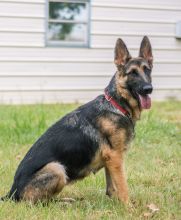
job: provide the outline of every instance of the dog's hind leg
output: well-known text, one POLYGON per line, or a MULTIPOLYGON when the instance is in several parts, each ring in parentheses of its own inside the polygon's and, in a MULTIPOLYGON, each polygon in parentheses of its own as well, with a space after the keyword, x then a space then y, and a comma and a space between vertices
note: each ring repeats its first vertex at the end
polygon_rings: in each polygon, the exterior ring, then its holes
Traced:
POLYGON ((35 203, 38 201, 46 201, 51 198, 55 195, 59 193, 67 183, 67 178, 66 173, 64 167, 60 164, 56 162, 52 162, 50 163, 49 163, 36 173, 32 179, 24 189, 21 195, 21 199, 35 203))

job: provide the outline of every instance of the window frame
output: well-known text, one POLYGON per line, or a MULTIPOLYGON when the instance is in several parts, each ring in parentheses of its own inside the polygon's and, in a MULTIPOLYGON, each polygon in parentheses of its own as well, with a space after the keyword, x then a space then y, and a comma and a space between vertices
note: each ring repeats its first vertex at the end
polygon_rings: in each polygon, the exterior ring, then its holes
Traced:
POLYGON ((81 48, 81 47, 85 48, 89 48, 90 46, 90 33, 91 15, 91 0, 46 0, 46 12, 45 31, 45 45, 49 47, 77 47, 81 48), (69 23, 82 24, 86 24, 86 34, 85 41, 83 42, 63 41, 59 40, 55 41, 48 40, 49 24, 49 23, 51 19, 51 23, 69 23), (87 16, 85 21, 80 21, 72 20, 74 21, 64 20, 52 19, 49 18, 49 3, 52 3, 50 2, 55 2, 55 3, 59 2, 66 3, 84 3, 86 4, 87 12, 87 16))

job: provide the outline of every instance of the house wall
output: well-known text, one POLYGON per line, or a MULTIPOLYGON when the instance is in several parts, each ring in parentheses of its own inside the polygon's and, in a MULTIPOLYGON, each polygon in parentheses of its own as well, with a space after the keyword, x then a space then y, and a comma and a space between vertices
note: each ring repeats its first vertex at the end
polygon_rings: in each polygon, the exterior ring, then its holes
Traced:
POLYGON ((162 100, 166 98, 174 98, 181 99, 181 40, 175 40, 175 27, 176 21, 181 20, 181 0, 110 0, 93 0, 91 3, 91 21, 90 48, 75 48, 47 47, 45 42, 46 24, 46 0, 0 0, 0 103, 37 103, 42 102, 46 103, 65 102, 84 102, 93 98, 101 93, 115 71, 115 67, 113 61, 113 50, 116 39, 120 37, 126 42, 133 57, 138 54, 139 46, 143 35, 149 35, 153 47, 154 59, 153 82, 155 90, 152 97, 156 100, 162 100))

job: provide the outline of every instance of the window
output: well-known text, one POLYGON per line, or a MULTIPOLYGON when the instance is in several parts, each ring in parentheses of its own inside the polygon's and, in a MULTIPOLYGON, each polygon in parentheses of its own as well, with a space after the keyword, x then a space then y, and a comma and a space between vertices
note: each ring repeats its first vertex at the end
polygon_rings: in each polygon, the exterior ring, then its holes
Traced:
POLYGON ((57 46, 57 45, 64 46, 88 46, 89 38, 89 1, 87 0, 48 0, 48 18, 47 43, 48 45, 57 46))

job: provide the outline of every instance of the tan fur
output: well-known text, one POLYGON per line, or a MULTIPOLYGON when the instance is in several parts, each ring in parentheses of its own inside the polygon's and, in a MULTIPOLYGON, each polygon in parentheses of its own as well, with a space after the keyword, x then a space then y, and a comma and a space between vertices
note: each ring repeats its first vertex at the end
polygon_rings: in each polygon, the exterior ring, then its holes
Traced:
POLYGON ((131 71, 136 70, 138 73, 140 68, 141 67, 139 67, 136 65, 131 65, 126 71, 126 73, 130 73, 131 71))
POLYGON ((109 134, 110 135, 111 135, 116 132, 116 127, 114 123, 108 118, 104 117, 100 117, 99 119, 98 117, 98 125, 100 126, 101 132, 105 133, 105 132, 109 134))
POLYGON ((29 201, 33 203, 35 203, 40 200, 46 200, 50 198, 54 195, 60 192, 67 182, 67 178, 64 167, 60 164, 55 162, 52 162, 43 167, 40 171, 37 172, 35 176, 25 188, 21 196, 23 200, 29 201))
POLYGON ((104 166, 102 158, 101 149, 97 151, 96 154, 89 165, 84 169, 80 172, 80 176, 82 176, 82 178, 83 178, 89 175, 91 172, 96 173, 98 171, 104 166))
POLYGON ((108 118, 102 117, 101 116, 98 120, 98 123, 102 132, 102 133, 106 133, 108 134, 110 138, 109 137, 112 147, 116 150, 121 152, 123 151, 127 148, 126 144, 127 140, 126 130, 122 128, 116 128, 114 121, 108 118))
POLYGON ((118 129, 110 138, 110 140, 115 150, 122 152, 127 149, 127 143, 126 145, 127 140, 126 131, 125 129, 118 129))
POLYGON ((145 80, 143 81, 148 82, 147 78, 145 76, 144 69, 145 65, 148 69, 150 67, 144 62, 140 64, 142 65, 141 66, 133 65, 130 66, 126 71, 126 73, 131 73, 129 72, 136 71, 139 75, 140 73, 140 76, 145 80))
POLYGON ((90 167, 93 172, 95 172, 99 170, 99 169, 103 167, 103 162, 101 152, 102 152, 100 148, 96 154, 89 167, 90 167))
POLYGON ((137 71, 139 73, 137 74, 141 74, 140 75, 144 80, 145 82, 149 82, 148 81, 145 74, 144 69, 145 66, 148 68, 149 68, 148 65, 145 65, 144 66, 143 62, 140 67, 139 67, 137 71))
POLYGON ((127 100, 130 106, 132 111, 130 112, 129 110, 130 115, 131 115, 134 122, 137 120, 141 119, 140 118, 141 111, 138 105, 137 99, 136 101, 125 87, 125 82, 126 84, 127 77, 122 74, 119 72, 117 72, 116 75, 116 87, 118 94, 127 100))
POLYGON ((128 189, 125 176, 124 173, 123 153, 124 152, 120 153, 120 151, 110 149, 109 147, 104 147, 102 152, 102 156, 104 161, 108 176, 111 181, 107 187, 110 194, 112 194, 125 203, 129 202, 128 201, 128 189))
POLYGON ((104 143, 101 147, 102 159, 106 171, 107 193, 110 196, 114 195, 115 196, 120 200, 126 203, 128 200, 128 192, 127 185, 124 173, 123 161, 123 157, 124 151, 126 147, 126 140, 127 138, 125 129, 121 128, 117 129, 114 123, 114 121, 112 121, 108 118, 101 117, 100 119, 99 117, 98 123, 102 132, 105 133, 105 132, 109 135, 109 139, 111 144, 112 149, 104 143))
MULTIPOLYGON (((118 152, 119 156, 118 155, 119 159, 121 158, 120 155, 127 149, 126 142, 126 133, 125 129, 117 129, 114 124, 111 120, 107 118, 101 117, 100 119, 99 117, 98 123, 102 132, 105 133, 105 132, 109 134, 111 144, 115 151, 118 152)), ((108 149, 107 145, 101 145, 100 148, 91 162, 88 167, 87 167, 83 170, 81 172, 82 177, 88 176, 91 172, 95 173, 100 169, 103 167, 106 167, 105 160, 104 156, 103 156, 108 149)))

